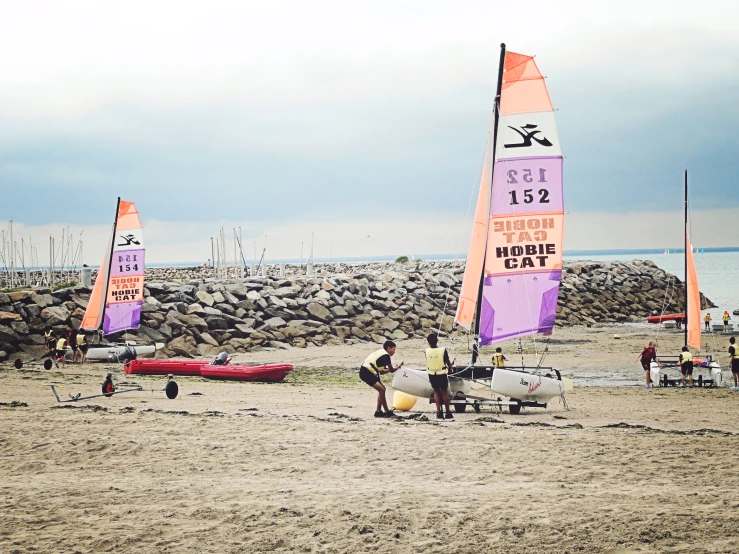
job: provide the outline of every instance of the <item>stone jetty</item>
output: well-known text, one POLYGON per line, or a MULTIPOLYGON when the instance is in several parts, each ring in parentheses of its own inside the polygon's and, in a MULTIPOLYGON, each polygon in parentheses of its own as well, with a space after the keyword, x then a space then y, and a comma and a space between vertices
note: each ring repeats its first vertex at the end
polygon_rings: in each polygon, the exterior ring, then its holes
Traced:
MULTIPOLYGON (((464 262, 411 262, 407 263, 321 264, 315 266, 315 275, 308 277, 300 266, 282 267, 267 265, 265 277, 214 280, 211 268, 147 268, 141 329, 128 334, 143 343, 157 342, 165 344, 159 356, 211 356, 221 351, 234 353, 266 348, 285 349, 314 345, 385 341, 425 335, 437 330, 444 334, 467 331, 452 329, 464 270, 464 262)), ((685 297, 682 281, 648 261, 618 262, 577 262, 565 262, 558 304, 557 326, 644 320, 653 310, 671 313, 684 311, 685 297)), ((46 288, 0 292, 0 361, 18 356, 33 360, 44 355, 43 330, 47 325, 66 336, 68 329, 79 327, 91 290, 81 284, 54 290, 46 288)), ((702 296, 702 308, 713 307, 711 301, 702 296)))

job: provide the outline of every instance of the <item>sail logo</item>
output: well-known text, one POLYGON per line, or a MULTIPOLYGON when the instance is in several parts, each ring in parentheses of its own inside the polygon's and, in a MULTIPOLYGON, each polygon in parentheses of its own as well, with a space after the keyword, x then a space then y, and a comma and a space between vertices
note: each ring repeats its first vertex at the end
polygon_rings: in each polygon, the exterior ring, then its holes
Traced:
POLYGON ((506 148, 527 148, 532 146, 534 141, 540 145, 546 147, 550 147, 554 145, 545 137, 538 138, 537 135, 543 132, 539 129, 537 124, 532 124, 528 123, 517 128, 513 126, 509 126, 507 127, 520 135, 522 142, 518 143, 512 143, 503 145, 506 148))
POLYGON ((140 246, 140 242, 136 239, 138 238, 133 234, 129 234, 124 236, 120 234, 119 238, 124 242, 117 244, 117 246, 126 246, 135 245, 140 246))
POLYGON ((541 377, 538 382, 534 383, 533 382, 528 385, 528 394, 530 394, 537 390, 542 384, 541 377))

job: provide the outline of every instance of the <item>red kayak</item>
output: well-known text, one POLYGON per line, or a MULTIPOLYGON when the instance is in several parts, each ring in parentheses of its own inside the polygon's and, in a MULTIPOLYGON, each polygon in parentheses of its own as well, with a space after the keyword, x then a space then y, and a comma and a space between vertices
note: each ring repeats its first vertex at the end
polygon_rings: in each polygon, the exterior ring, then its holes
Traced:
POLYGON ((685 314, 665 314, 660 316, 650 316, 647 318, 647 322, 656 324, 661 323, 665 321, 673 321, 678 318, 685 320, 685 314))
POLYGON ((137 360, 127 361, 124 365, 125 374, 154 375, 201 376, 201 367, 209 363, 209 360, 137 360))
POLYGON ((259 366, 233 365, 203 365, 200 369, 200 374, 204 377, 212 379, 237 380, 244 381, 261 381, 274 382, 283 380, 295 367, 291 364, 268 364, 259 366))

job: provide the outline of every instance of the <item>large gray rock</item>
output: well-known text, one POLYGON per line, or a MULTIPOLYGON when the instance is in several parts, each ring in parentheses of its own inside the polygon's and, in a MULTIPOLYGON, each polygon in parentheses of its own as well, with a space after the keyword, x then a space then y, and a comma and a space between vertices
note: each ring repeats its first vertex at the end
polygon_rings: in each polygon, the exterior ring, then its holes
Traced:
POLYGON ((324 306, 315 302, 311 302, 306 308, 307 312, 314 318, 320 321, 325 322, 331 321, 334 318, 330 311, 324 306))
POLYGON ((200 336, 200 340, 204 343, 217 347, 219 346, 219 343, 208 333, 202 333, 200 336))
POLYGON ((71 315, 69 310, 62 306, 51 306, 53 307, 48 307, 42 310, 41 317, 47 324, 52 326, 65 324, 71 315))
POLYGON ((10 327, 0 325, 0 342, 14 345, 19 343, 21 339, 19 335, 10 327))
POLYGON ((212 295, 207 292, 203 290, 198 290, 195 294, 199 301, 208 306, 213 306, 215 300, 212 295))
POLYGON ((16 313, 0 311, 0 323, 7 323, 15 321, 21 321, 23 320, 22 316, 16 313))

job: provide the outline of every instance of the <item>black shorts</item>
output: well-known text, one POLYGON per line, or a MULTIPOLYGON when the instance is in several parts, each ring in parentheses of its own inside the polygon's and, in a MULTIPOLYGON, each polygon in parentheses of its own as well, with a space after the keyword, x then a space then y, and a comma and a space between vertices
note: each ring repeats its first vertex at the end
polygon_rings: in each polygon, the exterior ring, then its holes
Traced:
POLYGON ((739 359, 735 359, 732 361, 732 365, 731 370, 733 374, 739 373, 739 359))
POLYGON ((646 364, 642 363, 642 366, 645 371, 650 371, 651 368, 649 363, 646 364))
POLYGON ((57 359, 62 359, 64 358, 66 353, 65 350, 57 350, 55 351, 57 359))
POLYGON ((447 390, 449 385, 448 378, 447 374, 428 374, 429 382, 434 390, 447 390))
POLYGON ((359 376, 361 380, 369 386, 373 388, 376 383, 380 382, 380 377, 363 366, 360 367, 359 376))
POLYGON ((692 361, 690 362, 686 362, 681 365, 681 371, 682 375, 692 375, 693 373, 693 365, 692 361))
POLYGON ((70 347, 74 353, 75 352, 78 350, 78 345, 76 344, 70 344, 70 347))
POLYGON ((78 345, 81 352, 86 353, 88 352, 88 346, 87 344, 78 345))
POLYGON ((54 342, 48 342, 47 341, 46 346, 49 350, 55 350, 56 348, 56 343, 54 342))

